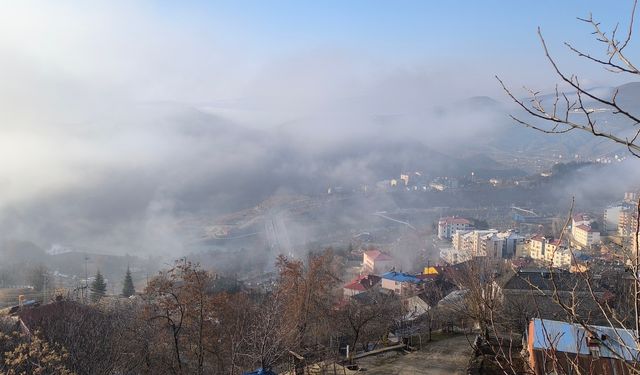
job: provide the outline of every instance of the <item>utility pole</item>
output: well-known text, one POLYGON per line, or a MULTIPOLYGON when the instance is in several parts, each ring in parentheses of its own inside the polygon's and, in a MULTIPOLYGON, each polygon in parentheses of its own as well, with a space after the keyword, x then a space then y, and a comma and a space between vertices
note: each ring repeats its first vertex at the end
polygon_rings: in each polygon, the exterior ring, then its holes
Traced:
POLYGON ((86 303, 88 299, 88 261, 89 259, 85 252, 84 260, 85 264, 85 283, 83 295, 83 303, 86 303))
POLYGON ((47 274, 46 272, 42 274, 43 280, 43 304, 46 304, 47 300, 47 285, 48 277, 47 279, 47 274))

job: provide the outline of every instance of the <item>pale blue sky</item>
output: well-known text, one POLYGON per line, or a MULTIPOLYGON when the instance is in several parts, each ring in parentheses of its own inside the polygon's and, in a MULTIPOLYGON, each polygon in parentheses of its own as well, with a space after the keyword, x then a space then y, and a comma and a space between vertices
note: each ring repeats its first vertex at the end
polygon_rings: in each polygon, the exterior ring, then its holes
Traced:
POLYGON ((224 34, 223 38, 240 41, 264 56, 320 47, 340 48, 374 55, 393 56, 400 59, 430 58, 435 56, 468 57, 471 52, 474 58, 494 58, 495 54, 510 53, 537 55, 536 27, 540 25, 549 38, 557 41, 567 39, 585 43, 589 41, 589 29, 575 20, 575 16, 587 16, 590 11, 605 25, 612 25, 619 20, 625 23, 632 1, 573 0, 519 1, 494 0, 476 1, 411 1, 357 0, 295 1, 233 0, 235 1, 169 2, 151 3, 157 13, 178 24, 197 24, 205 30, 209 27, 224 34))
MULTIPOLYGON (((473 1, 441 1, 327 0, 323 1, 263 0, 236 0, 232 1, 166 1, 146 3, 149 16, 161 19, 170 28, 185 28, 191 33, 211 37, 218 44, 241 50, 245 60, 240 63, 259 65, 305 54, 334 53, 353 60, 366 60, 367 64, 413 69, 417 67, 441 74, 452 74, 461 71, 460 80, 478 79, 473 85, 486 87, 486 94, 499 96, 492 75, 499 74, 515 84, 539 84, 548 89, 553 82, 551 71, 543 56, 535 30, 540 26, 554 54, 561 64, 595 85, 612 85, 627 81, 627 77, 613 77, 590 64, 585 64, 565 52, 562 41, 570 41, 591 51, 601 52, 593 41, 589 26, 576 20, 577 16, 586 17, 591 12, 607 29, 619 21, 626 26, 633 1, 571 0, 513 1, 499 0, 473 1)), ((484 90, 479 89, 472 93, 479 94, 484 90)))
POLYGON ((289 92, 292 97, 320 89, 328 98, 360 84, 361 87, 345 97, 359 96, 370 87, 389 86, 388 81, 398 82, 388 89, 398 90, 416 82, 430 83, 433 93, 450 90, 445 102, 457 94, 503 96, 494 78, 496 73, 515 86, 526 84, 542 89, 551 89, 555 79, 543 55, 536 33, 537 26, 541 26, 551 49, 563 68, 576 73, 592 85, 613 85, 627 81, 628 77, 610 75, 570 55, 561 44, 566 40, 591 51, 601 53, 591 35, 589 26, 576 20, 577 16, 587 16, 591 11, 607 30, 619 19, 626 26, 632 1, 575 0, 507 1, 328 0, 320 1, 270 0, 188 1, 153 0, 134 2, 93 1, 66 1, 54 2, 24 0, 19 2, 0 2, 0 55, 10 60, 4 70, 9 77, 23 76, 33 80, 34 74, 20 70, 35 69, 51 79, 69 81, 76 86, 88 86, 120 96, 130 94, 133 98, 198 102, 252 96, 271 96, 279 91, 289 92))

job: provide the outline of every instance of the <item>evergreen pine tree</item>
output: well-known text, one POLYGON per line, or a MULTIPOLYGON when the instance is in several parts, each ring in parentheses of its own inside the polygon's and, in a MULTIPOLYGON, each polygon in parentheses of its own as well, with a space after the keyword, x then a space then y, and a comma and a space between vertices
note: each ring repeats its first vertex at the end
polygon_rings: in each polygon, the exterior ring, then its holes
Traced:
POLYGON ((135 294, 135 289, 129 267, 128 266, 126 273, 123 284, 122 295, 125 297, 129 297, 135 294))
POLYGON ((94 302, 97 301, 105 295, 107 286, 102 275, 98 269, 95 278, 91 285, 91 297, 94 302))

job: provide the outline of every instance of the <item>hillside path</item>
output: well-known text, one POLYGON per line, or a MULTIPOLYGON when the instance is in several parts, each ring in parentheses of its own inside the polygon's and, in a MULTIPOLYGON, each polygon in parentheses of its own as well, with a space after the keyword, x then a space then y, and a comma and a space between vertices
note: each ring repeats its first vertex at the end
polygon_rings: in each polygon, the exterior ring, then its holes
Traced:
POLYGON ((466 374, 466 367, 471 355, 471 349, 467 340, 464 335, 460 335, 426 344, 423 350, 400 356, 393 358, 383 358, 383 359, 372 357, 358 361, 361 366, 369 369, 362 374, 374 375, 439 375, 466 374))

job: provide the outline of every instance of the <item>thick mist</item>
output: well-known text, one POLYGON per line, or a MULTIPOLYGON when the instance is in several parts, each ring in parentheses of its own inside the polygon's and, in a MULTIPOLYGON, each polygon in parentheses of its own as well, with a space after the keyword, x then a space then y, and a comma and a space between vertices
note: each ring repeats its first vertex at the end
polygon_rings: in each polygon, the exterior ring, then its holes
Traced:
MULTIPOLYGON (((225 24, 214 24, 204 32, 198 22, 176 26, 148 5, 116 4, 106 2, 82 7, 22 2, 9 5, 0 18, 0 238, 31 240, 46 249, 56 244, 78 250, 118 254, 153 254, 174 256, 192 251, 191 244, 202 238, 204 229, 222 215, 251 208, 276 193, 311 196, 325 193, 330 185, 351 189, 394 177, 406 170, 422 171, 432 176, 464 174, 474 169, 509 168, 485 156, 495 149, 508 153, 531 148, 531 138, 516 130, 506 116, 509 106, 486 97, 469 99, 475 95, 499 95, 490 69, 471 69, 462 62, 445 67, 428 59, 400 63, 325 46, 284 53, 272 58, 259 57, 242 43, 249 36, 225 37, 225 24)), ((291 230, 301 236, 314 230, 301 224, 291 230)), ((375 212, 386 204, 363 208, 362 212, 375 212)), ((358 218, 345 215, 348 222, 358 218)))

